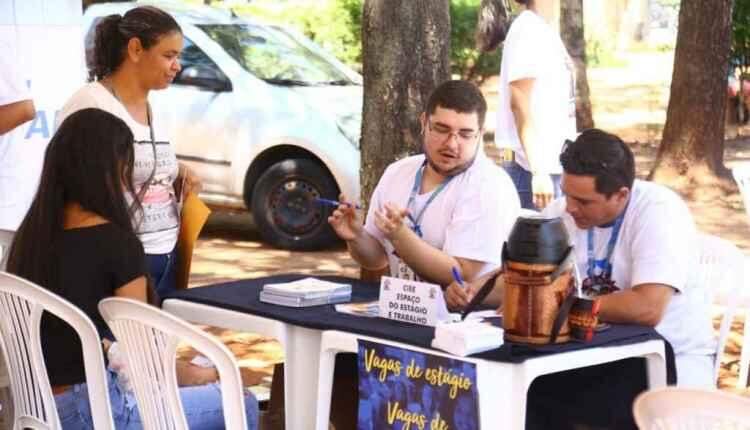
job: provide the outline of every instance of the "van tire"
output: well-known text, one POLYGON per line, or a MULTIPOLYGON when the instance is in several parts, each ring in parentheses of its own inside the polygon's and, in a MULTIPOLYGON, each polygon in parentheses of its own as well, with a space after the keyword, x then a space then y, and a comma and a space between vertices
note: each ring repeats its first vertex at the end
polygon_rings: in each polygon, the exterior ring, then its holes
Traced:
POLYGON ((259 232, 264 241, 278 248, 297 250, 320 249, 331 245, 338 239, 326 220, 333 210, 314 201, 316 197, 331 199, 338 199, 338 187, 328 171, 318 163, 309 159, 287 159, 271 165, 258 179, 254 187, 252 195, 251 211, 259 232))

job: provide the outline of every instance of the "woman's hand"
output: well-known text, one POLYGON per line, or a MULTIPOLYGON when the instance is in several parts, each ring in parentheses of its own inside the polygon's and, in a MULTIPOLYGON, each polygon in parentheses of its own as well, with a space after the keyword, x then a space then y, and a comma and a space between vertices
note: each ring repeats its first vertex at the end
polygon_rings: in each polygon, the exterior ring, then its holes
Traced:
POLYGON ((197 194, 202 191, 202 183, 196 174, 188 167, 184 163, 179 163, 179 173, 175 183, 180 185, 177 190, 180 194, 180 201, 183 201, 184 197, 191 192, 197 194))

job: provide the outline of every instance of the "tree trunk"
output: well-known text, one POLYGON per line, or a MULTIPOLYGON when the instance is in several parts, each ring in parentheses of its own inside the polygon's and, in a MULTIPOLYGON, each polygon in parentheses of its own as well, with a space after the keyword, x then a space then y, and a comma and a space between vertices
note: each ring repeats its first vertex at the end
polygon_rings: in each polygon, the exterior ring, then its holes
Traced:
POLYGON ((430 93, 437 85, 450 78, 449 58, 450 42, 450 21, 448 0, 366 0, 364 4, 362 33, 364 90, 363 117, 361 145, 361 196, 366 205, 374 188, 387 165, 407 155, 421 151, 421 136, 419 119, 430 93))
POLYGON ((583 0, 561 0, 560 25, 562 39, 574 63, 576 71, 576 119, 578 131, 594 127, 586 67, 586 47, 584 35, 583 0))
POLYGON ((723 165, 726 85, 726 77, 730 49, 732 0, 683 0, 680 8, 673 74, 665 128, 654 168, 648 178, 669 185, 688 194, 714 188, 717 184, 732 187, 725 179, 731 178, 730 171, 723 165))
MULTIPOLYGON (((449 58, 450 46, 450 20, 448 0, 365 0, 362 22, 363 68, 364 90, 360 177, 361 181, 361 197, 364 207, 369 206, 370 197, 385 168, 394 161, 421 150, 421 134, 419 118, 431 92, 437 85, 450 78, 449 58)), ((385 272, 361 269, 360 278, 367 280, 378 280, 385 272)))

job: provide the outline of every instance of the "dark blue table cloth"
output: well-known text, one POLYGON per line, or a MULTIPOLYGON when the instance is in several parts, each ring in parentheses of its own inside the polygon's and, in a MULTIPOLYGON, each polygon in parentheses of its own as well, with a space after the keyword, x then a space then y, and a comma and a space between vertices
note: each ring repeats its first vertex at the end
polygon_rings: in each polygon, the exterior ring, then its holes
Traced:
MULTIPOLYGON (((379 318, 368 318, 336 312, 333 305, 294 308, 259 302, 259 294, 264 284, 293 281, 310 275, 286 274, 230 282, 209 286, 178 291, 168 295, 164 299, 174 298, 247 313, 313 329, 345 331, 404 343, 431 349, 431 342, 434 336, 434 328, 379 318)), ((575 341, 559 344, 535 346, 506 341, 501 347, 471 356, 488 360, 517 363, 538 356, 600 346, 610 346, 636 343, 655 339, 664 340, 653 328, 635 325, 613 324, 610 329, 597 333, 592 341, 587 343, 575 341)), ((335 282, 350 283, 352 287, 352 302, 365 302, 377 300, 379 293, 379 284, 345 277, 323 276, 317 278, 335 282)), ((675 383, 674 355, 668 342, 664 341, 667 353, 668 383, 675 383)))

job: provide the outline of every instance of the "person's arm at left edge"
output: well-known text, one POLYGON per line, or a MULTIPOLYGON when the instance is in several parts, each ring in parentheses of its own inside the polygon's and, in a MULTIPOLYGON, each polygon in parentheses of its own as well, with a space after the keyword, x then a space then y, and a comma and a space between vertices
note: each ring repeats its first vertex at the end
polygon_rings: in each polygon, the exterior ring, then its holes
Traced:
POLYGON ((35 116, 35 109, 33 101, 29 99, 0 106, 0 135, 5 134, 26 122, 32 120, 35 116))
POLYGON ((5 134, 22 124, 35 118, 35 108, 27 86, 19 72, 17 59, 12 54, 8 46, 0 43, 0 135, 5 134))
POLYGON ((376 226, 382 231, 387 239, 391 242, 399 256, 414 272, 427 281, 443 285, 448 285, 453 281, 452 268, 456 267, 460 272, 462 277, 468 280, 474 278, 485 263, 468 259, 454 257, 432 246, 423 240, 405 224, 406 210, 388 202, 381 211, 376 212, 375 217, 376 226))

